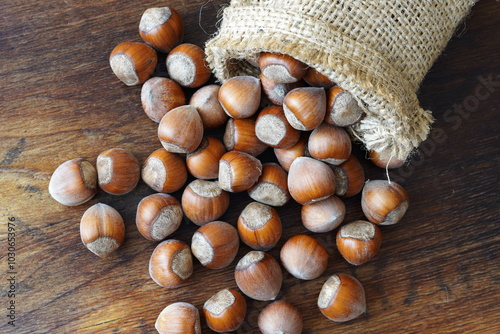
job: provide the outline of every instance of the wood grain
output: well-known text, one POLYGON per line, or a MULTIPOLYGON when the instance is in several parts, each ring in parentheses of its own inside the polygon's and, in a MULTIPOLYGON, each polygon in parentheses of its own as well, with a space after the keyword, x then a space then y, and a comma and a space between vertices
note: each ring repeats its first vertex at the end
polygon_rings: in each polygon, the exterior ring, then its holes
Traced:
MULTIPOLYGON (((140 87, 126 87, 115 78, 108 65, 108 55, 114 46, 125 41, 141 41, 136 30, 142 11, 159 3, 152 1, 22 1, 5 0, 0 3, 0 78, 0 197, 1 234, 0 239, 1 290, 0 333, 154 333, 154 322, 160 311, 174 301, 191 302, 200 309, 208 298, 222 288, 236 287, 233 276, 234 264, 223 270, 208 270, 196 262, 193 278, 182 288, 169 290, 157 286, 148 276, 148 260, 156 244, 141 237, 135 226, 135 210, 140 199, 154 192, 142 182, 129 195, 113 196, 100 192, 91 202, 70 209, 53 201, 47 190, 51 173, 62 161, 84 156, 93 162, 101 151, 114 147, 130 149, 141 162, 160 145, 156 136, 156 125, 145 116, 140 104, 140 87), (98 202, 110 204, 123 215, 127 230, 125 243, 110 259, 101 260, 85 249, 79 238, 79 219, 87 207, 98 202), (9 326, 8 241, 7 229, 10 217, 16 230, 15 283, 15 327, 9 326)), ((380 253, 370 262, 358 267, 348 265, 336 250, 332 233, 314 235, 329 249, 330 261, 327 271, 315 281, 300 281, 287 274, 279 297, 292 303, 303 313, 305 333, 499 333, 500 236, 498 202, 500 61, 500 5, 494 1, 480 1, 427 75, 419 93, 422 106, 431 110, 436 119, 432 134, 410 164, 391 172, 391 178, 403 185, 410 195, 410 208, 400 225, 383 227, 383 243, 380 253), (358 319, 342 324, 329 321, 317 311, 316 299, 322 284, 329 275, 337 272, 352 274, 362 282, 366 290, 368 311, 358 319)), ((180 12, 186 23, 185 41, 201 46, 215 31, 219 13, 226 1, 173 1, 168 3, 180 12)), ((277 258, 282 244, 293 235, 307 232, 300 222, 299 205, 291 203, 278 209, 284 226, 283 240, 270 253, 277 258)), ((257 315, 268 304, 247 299, 249 309, 246 320, 238 333, 257 333, 257 315)), ((245 193, 232 195, 230 210, 221 218, 235 225, 238 214, 250 200, 245 193)), ((346 201, 348 211, 346 221, 363 218, 358 195, 346 201)), ((189 243, 196 226, 185 220, 173 237, 189 243)), ((368 178, 385 178, 385 171, 364 162, 368 178)), ((250 248, 241 246, 237 259, 241 258, 250 248)), ((263 161, 273 161, 269 151, 262 156, 263 161)), ((355 146, 355 153, 362 159, 365 152, 355 146)), ((203 332, 209 331, 203 320, 203 332)), ((180 199, 181 191, 173 194, 180 199)))

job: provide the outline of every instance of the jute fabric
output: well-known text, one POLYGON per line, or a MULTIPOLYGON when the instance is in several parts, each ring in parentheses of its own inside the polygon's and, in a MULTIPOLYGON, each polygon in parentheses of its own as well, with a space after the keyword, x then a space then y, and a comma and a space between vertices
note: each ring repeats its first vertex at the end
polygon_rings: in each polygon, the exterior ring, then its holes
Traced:
POLYGON ((262 51, 288 54, 315 68, 345 89, 351 92, 368 114, 361 122, 349 128, 351 135, 364 143, 367 149, 388 153, 400 159, 406 159, 429 134, 433 120, 431 111, 422 109, 417 97, 417 91, 424 77, 453 34, 457 27, 469 12, 475 1, 469 0, 395 0, 377 1, 355 0, 323 0, 234 0, 224 9, 219 31, 206 45, 207 59, 217 78, 222 82, 236 75, 258 75, 258 70, 249 64, 245 59, 255 59, 262 51))

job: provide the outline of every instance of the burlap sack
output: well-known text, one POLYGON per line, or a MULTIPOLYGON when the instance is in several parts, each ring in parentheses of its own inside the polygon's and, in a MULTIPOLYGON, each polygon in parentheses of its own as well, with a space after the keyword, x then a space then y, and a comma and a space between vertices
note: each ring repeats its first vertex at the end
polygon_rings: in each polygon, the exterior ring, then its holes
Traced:
POLYGON ((224 11, 219 31, 206 45, 208 61, 217 78, 222 82, 233 76, 250 74, 257 75, 257 69, 244 60, 257 57, 260 52, 265 51, 288 54, 315 68, 345 89, 349 90, 363 106, 368 115, 361 122, 351 127, 350 132, 356 138, 362 141, 369 150, 384 151, 400 159, 406 159, 411 153, 428 135, 433 118, 430 111, 421 109, 416 94, 417 90, 425 75, 452 35, 457 26, 465 17, 475 2, 471 0, 388 0, 382 1, 344 0, 233 0, 224 11))

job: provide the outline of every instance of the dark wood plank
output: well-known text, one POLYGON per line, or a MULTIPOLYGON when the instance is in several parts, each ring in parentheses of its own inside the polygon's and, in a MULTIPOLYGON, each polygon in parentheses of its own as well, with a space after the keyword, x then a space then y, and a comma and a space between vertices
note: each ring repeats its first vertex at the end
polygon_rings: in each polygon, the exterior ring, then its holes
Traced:
MULTIPOLYGON (((5 333, 153 333, 156 316, 168 303, 185 300, 200 308, 209 297, 220 289, 236 286, 233 276, 234 264, 223 270, 209 270, 196 263, 193 278, 183 287, 171 290, 160 288, 148 276, 148 261, 155 244, 144 239, 135 228, 135 212, 138 201, 152 192, 142 181, 134 192, 121 197, 99 193, 91 202, 70 209, 52 201, 47 189, 51 173, 62 162, 73 157, 86 157, 93 161, 100 152, 110 147, 121 147, 131 150, 141 162, 160 145, 156 136, 156 125, 144 115, 139 100, 140 87, 126 87, 113 76, 108 64, 109 52, 121 41, 140 41, 137 26, 143 10, 159 4, 153 1, 134 2, 105 0, 97 2, 76 1, 24 2, 6 0, 1 2, 0 69, 0 192, 2 291, 0 332, 5 333), (110 204, 124 216, 127 230, 125 243, 110 259, 101 260, 85 249, 79 237, 79 219, 87 207, 98 202, 110 204), (9 290, 7 226, 12 218, 16 231, 15 281, 15 328, 8 324, 9 290)), ((349 266, 335 249, 334 234, 315 235, 329 249, 330 263, 326 272, 318 280, 304 282, 285 274, 285 282, 279 297, 296 305, 304 317, 304 333, 361 333, 498 333, 500 264, 499 259, 498 195, 500 56, 500 7, 496 1, 480 1, 429 72, 419 92, 422 106, 433 111, 436 121, 430 137, 410 164, 390 173, 392 179, 402 184, 410 195, 411 207, 401 224, 383 228, 384 239, 381 251, 370 263, 357 267, 349 266), (342 325, 329 321, 317 311, 316 298, 328 275, 337 272, 348 273, 357 277, 366 289, 368 312, 357 319, 342 325)), ((181 13, 186 23, 185 41, 201 46, 215 30, 219 12, 226 1, 175 1, 168 2, 181 13)), ((278 209, 284 225, 283 240, 269 253, 278 258, 280 246, 292 235, 307 232, 301 224, 298 204, 290 203, 278 209)), ((257 333, 256 318, 267 303, 248 300, 249 312, 239 333, 257 333)), ((231 209, 221 218, 234 224, 239 213, 250 200, 244 193, 232 196, 231 209)), ((363 218, 358 195, 346 201, 348 210, 346 221, 363 218)), ((188 242, 197 227, 186 221, 172 237, 188 242)), ((364 162, 368 178, 385 178, 385 171, 364 162)), ((242 245, 238 259, 250 249, 242 245)), ((364 152, 356 147, 356 154, 363 158, 364 152)), ((273 159, 269 151, 264 160, 273 159)), ((203 332, 209 331, 203 321, 203 332)), ((173 194, 180 199, 181 191, 173 194)))

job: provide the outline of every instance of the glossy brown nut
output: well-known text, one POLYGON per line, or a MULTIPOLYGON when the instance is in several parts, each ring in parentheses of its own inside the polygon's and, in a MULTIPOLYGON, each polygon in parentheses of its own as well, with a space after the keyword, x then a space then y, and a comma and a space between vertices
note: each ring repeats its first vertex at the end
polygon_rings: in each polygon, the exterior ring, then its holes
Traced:
POLYGON ((249 297, 256 300, 263 301, 274 300, 280 291, 283 279, 282 271, 278 262, 270 255, 264 252, 258 251, 251 251, 241 258, 236 267, 235 272, 235 280, 240 290, 249 297))
POLYGON ((190 278, 193 272, 193 263, 191 251, 189 246, 183 242, 178 240, 170 239, 158 244, 151 256, 149 263, 149 273, 152 279, 159 285, 166 288, 173 288, 183 284, 190 278))
POLYGON ((50 180, 48 189, 50 194, 55 200, 64 205, 71 206, 76 206, 86 202, 93 198, 97 190, 97 171, 91 163, 85 159, 77 158, 65 162, 58 166, 52 175, 50 180))
POLYGON ((365 115, 365 113, 351 93, 337 86, 335 86, 328 90, 327 97, 327 109, 325 117, 325 121, 330 124, 340 127, 346 127, 354 124, 360 121, 365 115))
POLYGON ((140 164, 132 153, 127 150, 119 148, 113 148, 102 152, 98 155, 96 165, 99 187, 107 193, 115 195, 121 195, 126 194, 133 190, 137 185, 140 179, 140 164))
POLYGON ((365 183, 362 193, 361 203, 363 212, 370 222, 382 225, 391 225, 399 222, 406 212, 409 205, 409 199, 407 194, 403 187, 396 183, 385 180, 371 180, 365 183))
POLYGON ((244 320, 246 315, 247 307, 245 299, 239 292, 234 289, 224 289, 217 293, 204 303, 203 309, 203 313, 210 329, 217 332, 229 331, 230 332, 235 331, 240 327, 244 320))
POLYGON ((274 152, 277 159, 280 164, 284 170, 288 172, 291 165, 294 160, 298 157, 309 156, 307 149, 308 133, 302 132, 301 136, 295 145, 289 148, 283 149, 278 148, 274 148, 274 152))
POLYGON ((248 191, 249 196, 254 200, 272 206, 284 206, 291 198, 288 188, 287 172, 279 165, 275 163, 266 163, 262 165, 262 173, 257 182, 248 191))
POLYGON ((195 224, 200 226, 212 221, 216 220, 222 216, 228 209, 230 201, 229 194, 225 191, 221 189, 217 181, 211 181, 198 179, 191 182, 184 190, 181 201, 183 210, 187 218, 195 224))
POLYGON ((258 64, 261 71, 265 76, 276 83, 291 83, 296 82, 304 76, 307 70, 308 66, 302 62, 288 55, 268 52, 264 52, 259 56, 258 64))
POLYGON ((398 168, 403 166, 405 162, 405 160, 401 160, 391 155, 388 151, 382 151, 378 152, 373 150, 369 152, 369 157, 372 162, 377 166, 383 168, 393 169, 398 168))
POLYGON ((199 87, 206 83, 209 79, 211 75, 210 69, 206 60, 206 55, 202 48, 196 45, 188 43, 184 43, 177 46, 169 52, 166 61, 166 65, 169 77, 180 85, 184 87, 194 88, 199 87))
POLYGON ((346 212, 346 206, 342 200, 335 196, 331 196, 323 200, 301 206, 301 219, 304 226, 309 230, 316 233, 323 233, 331 231, 338 227, 343 222, 346 212))
POLYGON ((323 122, 317 128, 313 130, 309 137, 308 144, 308 153, 314 158, 328 163, 334 165, 338 165, 348 159, 351 154, 352 145, 348 133, 342 128, 323 122))
POLYGON ((278 333, 297 334, 302 333, 303 325, 303 320, 301 315, 297 308, 296 308, 291 304, 284 301, 275 301, 264 308, 260 313, 258 317, 258 326, 262 334, 274 334, 278 333))
POLYGON ((308 83, 311 86, 318 87, 322 87, 326 89, 332 88, 335 84, 335 83, 327 77, 312 67, 309 67, 304 77, 304 81, 308 83))
POLYGON ((159 51, 166 53, 170 52, 173 48, 181 43, 184 35, 184 26, 182 18, 174 8, 170 7, 156 7, 146 9, 142 15, 139 25, 139 34, 144 41, 159 51))
POLYGON ((323 121, 326 110, 326 97, 324 88, 314 87, 301 87, 291 90, 285 97, 283 103, 283 107, 286 118, 292 127, 298 130, 307 131, 314 129, 323 121))
POLYGON ((108 205, 99 203, 92 206, 86 210, 81 219, 80 226, 80 233, 83 244, 93 253, 100 257, 107 257, 117 249, 123 243, 125 235, 125 226, 122 217, 115 209, 108 205))
POLYGON ((145 197, 138 204, 136 216, 136 225, 139 231, 146 239, 154 241, 161 241, 177 230, 181 223, 183 218, 183 212, 179 201, 171 195, 161 193, 157 193, 145 197))
POLYGON ((156 320, 155 327, 159 334, 201 334, 201 326, 200 317, 198 309, 191 304, 183 302, 176 302, 165 307, 161 312, 156 320))
POLYGON ((293 161, 288 174, 288 186, 290 194, 295 201, 303 205, 323 200, 334 194, 335 190, 335 177, 333 171, 326 163, 307 157, 298 157, 293 161))
POLYGON ((172 153, 189 153, 195 150, 200 144, 202 140, 204 131, 202 120, 195 107, 190 105, 185 105, 173 109, 166 114, 159 123, 158 130, 158 137, 163 147, 168 151, 172 153))
POLYGON ((344 322, 352 320, 362 314, 366 311, 366 300, 364 288, 358 280, 350 275, 342 274, 336 274, 331 276, 330 276, 324 284, 318 298, 318 306, 322 314, 330 320, 338 322, 344 322))
POLYGON ((153 151, 145 161, 142 168, 142 178, 145 183, 154 190, 158 192, 169 193, 179 190, 187 181, 187 171, 185 162, 179 155, 169 152, 163 148, 153 151))
POLYGON ((274 247, 280 240, 282 233, 282 225, 277 211, 273 208, 264 204, 256 202, 250 202, 243 210, 239 216, 237 222, 237 227, 239 235, 243 243, 254 249, 262 251, 266 251, 274 247))
POLYGON ((257 138, 255 131, 256 120, 253 116, 252 118, 236 119, 230 118, 227 122, 223 138, 223 141, 227 151, 239 151, 247 153, 253 156, 258 156, 266 150, 268 146, 257 138))
POLYGON ((204 86, 195 91, 190 99, 189 104, 195 106, 199 113, 205 129, 215 129, 225 124, 229 117, 225 112, 219 102, 218 97, 218 93, 221 86, 213 84, 204 86))
POLYGON ((158 59, 156 51, 147 45, 142 43, 126 42, 118 45, 111 51, 109 62, 113 72, 122 82, 128 86, 133 86, 141 84, 151 77, 155 70, 158 59))
POLYGON ((304 280, 311 280, 317 278, 326 270, 328 263, 328 253, 325 247, 314 238, 307 235, 301 234, 292 237, 286 241, 281 250, 280 255, 281 261, 286 270, 296 278, 304 280))
POLYGON ((227 115, 233 118, 248 118, 255 114, 260 104, 261 98, 261 88, 260 81, 258 78, 251 76, 235 76, 224 82, 220 88, 218 96, 220 103, 227 115))
POLYGON ((160 77, 152 77, 145 82, 141 90, 141 100, 143 109, 148 117, 155 122, 159 123, 164 115, 171 110, 175 108, 186 104, 186 98, 181 86, 172 80, 160 77))
POLYGON ((258 115, 255 126, 255 134, 260 141, 269 146, 275 148, 288 148, 296 144, 300 137, 301 133, 300 131, 292 127, 289 123, 282 108, 278 106, 272 106, 263 109, 258 115))
POLYGON ((223 155, 219 163, 219 186, 224 190, 230 192, 241 192, 249 189, 257 182, 262 170, 262 166, 261 161, 249 154, 238 151, 230 151, 223 155))
POLYGON ((364 170, 359 160, 355 156, 351 154, 349 158, 337 166, 333 165, 331 166, 334 172, 336 179, 336 189, 335 194, 339 196, 346 197, 350 197, 355 195, 359 193, 363 188, 365 181, 365 177, 364 170))
POLYGON ((222 142, 217 139, 210 137, 205 137, 197 149, 192 152, 187 154, 186 161, 186 167, 190 174, 196 178, 201 179, 214 179, 218 177, 219 163, 220 158, 226 153, 226 149, 222 142))
POLYGON ((194 234, 192 238, 191 249, 192 253, 200 262, 204 266, 211 269, 220 269, 228 266, 235 258, 239 248, 239 242, 238 233, 235 227, 223 221, 213 221, 201 226, 194 234))
POLYGON ((369 221, 358 220, 342 226, 337 233, 336 240, 337 248, 346 261, 354 265, 360 265, 368 261, 375 256, 379 249, 382 242, 382 236, 379 227, 369 221))

